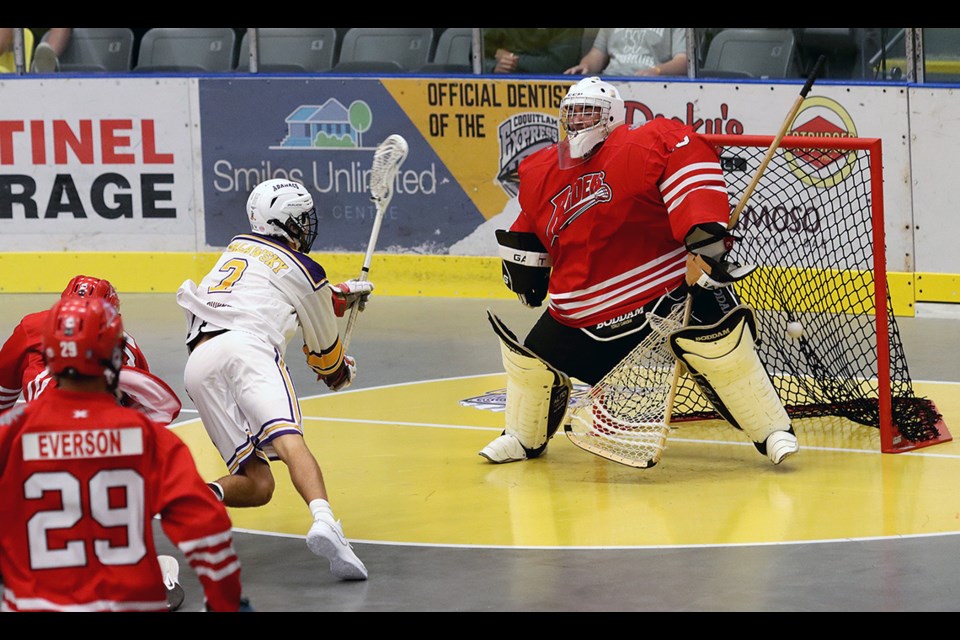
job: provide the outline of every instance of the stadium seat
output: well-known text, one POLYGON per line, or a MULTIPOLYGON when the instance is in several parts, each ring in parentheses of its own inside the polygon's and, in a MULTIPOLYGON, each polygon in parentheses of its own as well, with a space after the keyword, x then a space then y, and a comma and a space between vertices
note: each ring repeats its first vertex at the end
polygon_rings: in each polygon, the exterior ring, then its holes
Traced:
POLYGON ((741 29, 729 28, 718 32, 709 43, 706 58, 699 75, 703 77, 785 78, 795 74, 795 62, 794 58, 795 38, 793 32, 788 29, 741 29))
POLYGON ((396 61, 339 61, 334 67, 333 72, 338 73, 379 73, 396 74, 403 73, 404 69, 396 61))
POLYGON ((473 28, 447 28, 440 35, 434 55, 431 61, 419 69, 426 73, 472 73, 473 28))
POLYGON ((104 28, 73 28, 68 45, 59 59, 60 72, 127 72, 131 70, 134 35, 131 29, 119 27, 108 27, 104 28))
POLYGON ((344 36, 338 60, 333 70, 338 72, 386 71, 393 67, 382 63, 395 62, 401 72, 419 69, 428 63, 433 41, 434 33, 432 28, 395 27, 387 28, 369 28, 355 27, 348 30, 344 36))
POLYGON ((818 77, 822 79, 841 79, 864 78, 863 72, 855 67, 860 53, 857 29, 851 28, 814 27, 793 29, 797 40, 797 59, 800 75, 808 76, 822 54, 824 62, 818 77))
MULTIPOLYGON (((258 72, 297 72, 301 73, 330 71, 333 65, 337 34, 335 28, 258 28, 258 72)), ((249 70, 250 47, 248 30, 241 39, 236 70, 241 72, 249 70)))
POLYGON ((203 28, 184 27, 180 28, 151 28, 144 35, 140 43, 137 64, 132 71, 136 72, 231 72, 235 69, 234 58, 236 39, 236 32, 231 28, 203 28))

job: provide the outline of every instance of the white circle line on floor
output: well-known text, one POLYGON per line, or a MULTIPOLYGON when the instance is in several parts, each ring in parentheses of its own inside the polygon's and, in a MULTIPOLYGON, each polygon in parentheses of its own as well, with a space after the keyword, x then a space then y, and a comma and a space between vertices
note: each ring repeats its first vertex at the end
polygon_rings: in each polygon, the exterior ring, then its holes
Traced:
MULTIPOLYGON (((403 542, 349 538, 350 543, 402 547, 448 548, 459 549, 539 550, 548 551, 568 551, 572 550, 595 551, 640 550, 694 549, 705 548, 741 548, 854 542, 858 543, 879 541, 921 539, 960 535, 960 531, 935 533, 825 539, 757 542, 662 545, 618 545, 586 546, 582 545, 570 546, 545 545, 541 546, 531 545, 493 545, 403 542)), ((233 528, 234 532, 266 536, 305 539, 303 535, 288 534, 239 528, 233 528)))

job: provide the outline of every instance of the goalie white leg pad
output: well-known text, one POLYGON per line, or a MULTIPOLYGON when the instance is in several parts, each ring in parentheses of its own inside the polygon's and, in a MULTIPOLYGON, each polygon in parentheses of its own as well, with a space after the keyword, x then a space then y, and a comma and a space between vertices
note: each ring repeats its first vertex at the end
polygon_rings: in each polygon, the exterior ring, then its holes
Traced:
POLYGON ((544 446, 551 435, 550 428, 555 432, 564 416, 555 414, 565 411, 571 385, 565 374, 562 380, 540 360, 516 353, 506 343, 501 343, 502 357, 507 376, 505 419, 505 433, 515 435, 524 449, 535 450, 544 446))
POLYGON ((752 309, 745 305, 739 305, 714 325, 686 327, 672 333, 669 338, 670 349, 682 361, 721 414, 736 427, 743 430, 754 442, 760 452, 765 454, 776 464, 799 449, 788 415, 756 351, 755 345, 756 323, 752 309))
POLYGON ((555 433, 565 417, 572 388, 572 383, 567 375, 544 362, 517 341, 515 337, 496 316, 487 312, 500 340, 502 360, 507 376, 505 419, 504 433, 484 448, 479 454, 493 462, 509 462, 538 457, 544 450, 549 440, 555 433))

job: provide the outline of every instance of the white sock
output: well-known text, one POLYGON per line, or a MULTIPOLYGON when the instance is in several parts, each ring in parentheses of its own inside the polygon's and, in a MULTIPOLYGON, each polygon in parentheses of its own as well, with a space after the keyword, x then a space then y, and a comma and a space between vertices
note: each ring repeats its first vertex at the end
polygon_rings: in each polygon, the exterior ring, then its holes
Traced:
POLYGON ((321 499, 314 499, 309 503, 309 507, 315 521, 319 515, 324 514, 328 515, 332 520, 336 520, 333 516, 332 508, 327 500, 321 499))

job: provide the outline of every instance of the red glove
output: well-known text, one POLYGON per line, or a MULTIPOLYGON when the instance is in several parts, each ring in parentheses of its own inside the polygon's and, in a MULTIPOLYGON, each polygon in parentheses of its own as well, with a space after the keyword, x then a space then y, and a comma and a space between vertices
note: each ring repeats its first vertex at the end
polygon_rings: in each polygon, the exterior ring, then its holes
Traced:
POLYGON ((333 373, 326 376, 319 376, 318 379, 322 379, 333 392, 344 390, 349 387, 356 375, 356 362, 354 358, 345 355, 341 366, 333 373))
POLYGON ((330 286, 333 294, 332 301, 335 313, 337 317, 343 317, 347 310, 355 304, 359 305, 358 310, 362 312, 374 287, 373 283, 366 280, 352 279, 346 282, 330 286))

